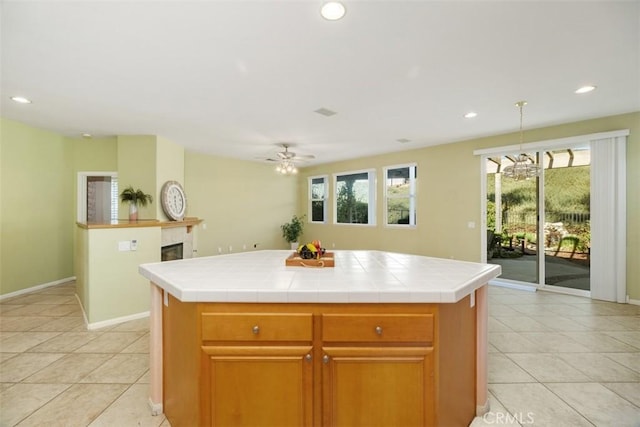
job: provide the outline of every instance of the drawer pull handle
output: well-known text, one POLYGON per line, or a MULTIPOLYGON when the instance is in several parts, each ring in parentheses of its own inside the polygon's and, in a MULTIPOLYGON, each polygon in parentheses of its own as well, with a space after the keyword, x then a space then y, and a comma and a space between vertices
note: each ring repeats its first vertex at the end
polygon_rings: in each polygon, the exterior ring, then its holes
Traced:
POLYGON ((312 356, 311 354, 307 354, 305 357, 305 358, 307 361, 311 361, 312 360, 312 356))
POLYGON ((382 327, 378 326, 376 326, 375 329, 376 334, 378 335, 382 335, 383 330, 382 327))
POLYGON ((256 326, 253 326, 252 330, 253 334, 259 334, 260 330, 259 326, 258 325, 254 325, 256 326))
POLYGON ((329 361, 329 357, 328 355, 324 355, 323 357, 323 361, 326 365, 329 361))

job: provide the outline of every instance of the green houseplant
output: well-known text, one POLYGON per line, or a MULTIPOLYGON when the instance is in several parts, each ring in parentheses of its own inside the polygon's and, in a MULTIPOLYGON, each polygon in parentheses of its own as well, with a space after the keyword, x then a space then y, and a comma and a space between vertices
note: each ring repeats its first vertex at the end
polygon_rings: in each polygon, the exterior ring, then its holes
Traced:
POLYGON ((124 203, 129 203, 129 221, 138 221, 138 205, 143 207, 152 202, 153 202, 153 197, 149 194, 144 193, 141 189, 135 189, 131 186, 129 186, 123 190, 120 195, 121 201, 124 203))
POLYGON ((291 244, 292 249, 297 249, 297 245, 298 239, 303 232, 304 220, 305 215, 299 216, 293 215, 293 216, 290 222, 281 225, 282 234, 284 239, 291 244))

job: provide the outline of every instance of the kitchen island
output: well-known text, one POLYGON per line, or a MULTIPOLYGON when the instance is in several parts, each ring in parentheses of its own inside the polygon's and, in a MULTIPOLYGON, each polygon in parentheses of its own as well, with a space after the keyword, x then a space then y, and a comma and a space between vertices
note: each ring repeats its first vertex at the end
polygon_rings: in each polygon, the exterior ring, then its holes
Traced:
POLYGON ((150 402, 155 413, 164 412, 173 427, 200 425, 318 425, 434 425, 447 426, 468 425, 476 414, 487 410, 487 282, 500 274, 500 266, 377 251, 335 251, 335 268, 285 267, 285 260, 291 251, 258 251, 229 255, 141 265, 138 271, 151 282, 151 389, 150 402))

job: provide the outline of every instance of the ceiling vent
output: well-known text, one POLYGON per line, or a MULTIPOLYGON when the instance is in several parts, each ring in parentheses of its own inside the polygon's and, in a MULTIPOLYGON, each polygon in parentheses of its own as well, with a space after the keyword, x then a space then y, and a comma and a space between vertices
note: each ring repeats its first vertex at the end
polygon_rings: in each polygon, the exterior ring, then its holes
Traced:
POLYGON ((330 110, 326 108, 320 108, 314 111, 315 112, 324 116, 329 117, 334 115, 337 114, 335 111, 330 110))
POLYGON ((400 138, 400 139, 395 140, 400 143, 405 143, 412 142, 408 139, 404 138, 400 138))

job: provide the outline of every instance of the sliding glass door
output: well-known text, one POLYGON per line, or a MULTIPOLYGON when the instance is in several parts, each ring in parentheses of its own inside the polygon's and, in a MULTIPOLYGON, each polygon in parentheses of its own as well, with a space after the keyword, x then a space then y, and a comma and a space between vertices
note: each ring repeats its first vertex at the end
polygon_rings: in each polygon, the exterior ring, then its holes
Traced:
POLYGON ((503 175, 504 168, 513 164, 515 156, 511 154, 488 156, 486 160, 487 231, 487 262, 501 265, 503 273, 500 278, 540 286, 555 286, 589 291, 590 270, 590 152, 589 147, 573 147, 525 153, 531 162, 540 165, 540 175, 529 179, 516 180, 503 175))

